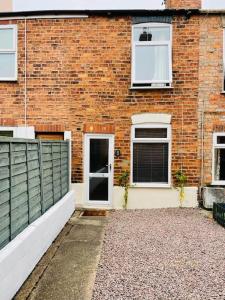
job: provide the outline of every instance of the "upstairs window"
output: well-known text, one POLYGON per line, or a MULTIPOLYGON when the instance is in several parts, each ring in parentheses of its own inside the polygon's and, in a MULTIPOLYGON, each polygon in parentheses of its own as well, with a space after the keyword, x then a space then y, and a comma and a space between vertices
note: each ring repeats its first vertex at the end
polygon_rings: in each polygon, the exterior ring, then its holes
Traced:
POLYGON ((0 25, 0 81, 12 81, 17 80, 17 29, 16 25, 0 25))
POLYGON ((132 87, 149 88, 166 87, 170 87, 172 82, 172 65, 171 34, 171 24, 151 23, 144 23, 133 26, 132 38, 133 42, 132 47, 132 87))

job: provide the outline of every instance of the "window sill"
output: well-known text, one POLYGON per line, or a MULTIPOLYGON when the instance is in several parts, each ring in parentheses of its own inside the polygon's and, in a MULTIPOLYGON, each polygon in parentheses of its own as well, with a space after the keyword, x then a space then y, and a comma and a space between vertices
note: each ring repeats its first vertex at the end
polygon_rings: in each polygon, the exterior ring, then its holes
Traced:
POLYGON ((18 78, 0 78, 0 82, 17 82, 18 80, 18 78))
POLYGON ((225 91, 223 91, 220 93, 225 95, 225 91))
POLYGON ((215 181, 211 183, 211 187, 216 186, 225 186, 225 181, 215 181))
POLYGON ((132 86, 128 89, 133 90, 172 90, 175 88, 173 87, 132 87, 132 86))
POLYGON ((157 184, 158 183, 154 184, 136 183, 131 183, 131 188, 163 188, 167 189, 165 188, 169 189, 172 188, 171 184, 159 184, 161 183, 157 184))

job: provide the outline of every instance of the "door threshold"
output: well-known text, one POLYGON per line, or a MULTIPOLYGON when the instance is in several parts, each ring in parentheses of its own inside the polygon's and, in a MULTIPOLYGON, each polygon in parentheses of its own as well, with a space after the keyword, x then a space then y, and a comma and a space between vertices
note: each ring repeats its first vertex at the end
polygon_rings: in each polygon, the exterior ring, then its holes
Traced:
POLYGON ((84 210, 82 214, 82 216, 95 216, 104 217, 108 215, 108 211, 104 210, 90 209, 91 210, 87 209, 89 210, 84 210))

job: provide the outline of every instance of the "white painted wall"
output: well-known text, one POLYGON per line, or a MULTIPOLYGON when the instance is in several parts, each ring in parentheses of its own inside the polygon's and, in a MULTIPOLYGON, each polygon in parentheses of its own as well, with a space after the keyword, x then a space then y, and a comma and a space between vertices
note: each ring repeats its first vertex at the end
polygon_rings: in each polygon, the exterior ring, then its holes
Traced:
POLYGON ((47 212, 28 227, 4 248, 0 252, 0 300, 10 300, 16 293, 27 278, 43 255, 55 239, 69 219, 75 209, 75 203, 74 192, 69 192, 54 206, 50 208, 47 212))
POLYGON ((59 0, 28 0, 14 0, 14 4, 13 7, 14 11, 18 11, 41 10, 82 10, 86 9, 90 10, 113 9, 158 9, 162 8, 162 0, 115 0, 63 0, 65 1, 59 0))
POLYGON ((4 126, 0 126, 0 131, 12 131, 13 133, 13 137, 16 138, 33 139, 35 138, 35 131, 33 126, 27 127, 16 127, 4 126))
MULTIPOLYGON (((174 188, 145 188, 133 187, 129 189, 128 209, 145 209, 162 208, 166 208, 179 207, 180 204, 179 199, 179 191, 174 188)), ((72 184, 72 190, 74 191, 76 200, 76 207, 93 207, 85 202, 85 194, 84 192, 85 186, 82 182, 78 184, 72 184)), ((197 207, 198 205, 197 195, 198 187, 185 187, 185 200, 183 206, 186 207, 197 207)), ((124 192, 123 188, 118 186, 113 186, 113 193, 112 206, 107 208, 114 209, 122 209, 123 205, 123 196, 124 192)), ((101 208, 105 208, 105 206, 101 206, 101 208)))
MULTIPOLYGON (((164 9, 164 4, 162 6, 163 0, 112 0, 63 0, 65 1, 59 0, 38 0, 40 1, 34 0, 13 0, 13 10, 16 11, 44 10, 83 10, 85 9, 90 10, 113 9, 164 9)), ((202 9, 225 9, 225 0, 202 0, 202 9)), ((3 0, 1 1, 7 1, 3 0)))

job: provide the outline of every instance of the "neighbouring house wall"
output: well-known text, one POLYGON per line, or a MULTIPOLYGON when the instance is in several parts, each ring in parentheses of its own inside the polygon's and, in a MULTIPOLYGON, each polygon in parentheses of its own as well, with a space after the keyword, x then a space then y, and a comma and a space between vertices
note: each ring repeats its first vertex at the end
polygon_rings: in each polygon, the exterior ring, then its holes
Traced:
POLYGON ((213 15, 204 15, 201 17, 200 28, 200 49, 199 82, 199 156, 204 158, 203 179, 203 184, 209 184, 212 180, 212 160, 213 132, 225 132, 225 94, 222 94, 223 86, 223 29, 221 16, 212 14, 213 15), (203 146, 202 144, 202 115, 203 117, 204 133, 203 146), (203 154, 202 151, 202 145, 203 147, 203 154))

